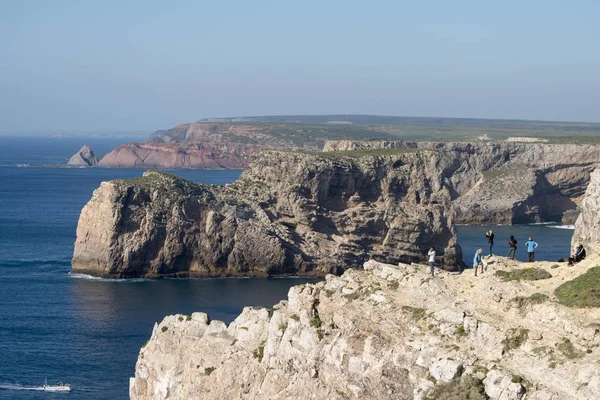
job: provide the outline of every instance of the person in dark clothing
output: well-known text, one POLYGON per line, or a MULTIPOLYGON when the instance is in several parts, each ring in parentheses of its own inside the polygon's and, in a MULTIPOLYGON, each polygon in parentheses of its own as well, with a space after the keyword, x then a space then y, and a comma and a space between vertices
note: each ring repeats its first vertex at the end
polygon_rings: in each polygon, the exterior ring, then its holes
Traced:
POLYGON ((583 246, 583 245, 580 244, 577 248, 575 252, 572 257, 569 258, 569 264, 570 266, 583 260, 586 256, 586 252, 583 246))
POLYGON ((492 230, 488 230, 490 231, 486 232, 486 236, 488 239, 489 246, 490 252, 490 256, 494 255, 493 254, 494 238, 495 236, 492 230))
POLYGON ((515 255, 517 248, 517 241, 512 234, 508 242, 509 246, 509 250, 507 255, 506 258, 514 260, 515 259, 515 255))

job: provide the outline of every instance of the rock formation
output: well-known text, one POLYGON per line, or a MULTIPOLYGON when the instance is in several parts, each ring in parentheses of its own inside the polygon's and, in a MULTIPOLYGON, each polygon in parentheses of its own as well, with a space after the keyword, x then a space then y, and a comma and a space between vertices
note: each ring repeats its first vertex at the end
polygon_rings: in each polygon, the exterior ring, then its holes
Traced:
POLYGON ((325 143, 324 152, 354 151, 364 149, 419 148, 434 149, 440 153, 439 168, 447 179, 454 201, 455 223, 484 224, 510 224, 555 221, 561 221, 564 214, 573 219, 572 213, 581 200, 589 181, 589 175, 596 168, 600 167, 600 146, 596 145, 526 143, 509 143, 505 142, 475 143, 380 141, 334 141, 325 143))
POLYGON ((573 250, 578 244, 583 244, 588 253, 593 251, 600 252, 600 168, 591 174, 591 179, 584 198, 580 206, 581 212, 575 224, 575 229, 572 244, 573 250))
MULTIPOLYGON (((242 169, 248 166, 260 151, 264 149, 299 150, 316 151, 321 149, 326 137, 356 138, 357 132, 339 133, 339 129, 330 128, 325 125, 315 127, 272 123, 252 124, 196 122, 198 123, 184 124, 168 130, 157 131, 149 142, 141 143, 129 143, 116 148, 101 159, 99 166, 108 167, 217 169, 242 169)), ((356 128, 362 137, 392 138, 392 134, 356 128)))
POLYGON ((103 182, 81 213, 72 263, 73 271, 108 277, 211 276, 264 276, 278 274, 324 275, 331 272, 338 273, 351 266, 359 266, 368 259, 375 258, 394 263, 420 261, 431 245, 437 248, 440 263, 451 269, 461 264, 462 254, 458 245, 449 207, 451 192, 447 179, 439 168, 441 152, 399 149, 382 156, 368 154, 360 157, 338 157, 320 153, 266 152, 233 184, 225 187, 194 184, 168 174, 151 172, 136 180, 103 182))
POLYGON ((67 164, 70 166, 88 167, 92 167, 96 165, 99 161, 98 157, 96 157, 91 148, 87 146, 83 146, 79 151, 70 158, 67 164))
POLYGON ((268 310, 248 307, 230 324, 212 320, 204 313, 168 316, 154 327, 150 340, 140 351, 134 377, 130 382, 130 397, 135 400, 158 399, 328 399, 415 399, 568 400, 600 398, 600 308, 570 308, 555 302, 554 289, 566 280, 572 279, 600 261, 596 258, 569 269, 564 262, 558 269, 551 263, 535 263, 551 279, 501 282, 494 272, 500 270, 518 271, 524 265, 510 260, 496 259, 489 263, 487 271, 475 279, 470 270, 461 275, 443 272, 430 280, 425 267, 395 266, 369 261, 362 270, 348 270, 341 277, 327 276, 325 281, 291 288, 287 299, 268 310))

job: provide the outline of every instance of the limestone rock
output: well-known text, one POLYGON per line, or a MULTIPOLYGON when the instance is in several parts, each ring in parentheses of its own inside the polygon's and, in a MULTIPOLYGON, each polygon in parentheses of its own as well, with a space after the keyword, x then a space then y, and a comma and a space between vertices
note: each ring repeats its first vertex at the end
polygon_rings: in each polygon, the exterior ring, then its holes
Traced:
POLYGON ((71 166, 92 167, 96 165, 99 161, 98 157, 96 157, 91 148, 87 146, 83 146, 81 149, 70 158, 67 164, 71 166))
POLYGON ((589 185, 586 191, 585 196, 580 206, 581 212, 575 224, 575 229, 572 244, 573 249, 580 244, 583 244, 589 255, 589 252, 600 252, 600 168, 592 173, 589 185))
POLYGON ((318 153, 310 154, 272 151, 263 153, 235 184, 224 186, 195 184, 165 173, 150 172, 136 180, 104 182, 81 212, 72 263, 73 271, 108 277, 209 276, 264 276, 282 274, 322 275, 341 272, 350 266, 360 266, 372 257, 392 263, 422 261, 430 246, 436 246, 439 264, 451 269, 462 264, 462 254, 448 207, 452 196, 438 168, 439 153, 419 150, 382 157, 327 157, 318 153))
MULTIPOLYGON (((474 278, 468 271, 460 275, 442 271, 433 279, 428 279, 426 270, 408 265, 390 265, 368 260, 363 270, 349 269, 340 277, 328 275, 323 282, 290 288, 288 297, 270 310, 247 307, 229 326, 209 321, 205 314, 193 314, 189 321, 186 316, 169 316, 155 327, 148 343, 141 349, 130 385, 130 397, 135 400, 178 398, 182 399, 380 399, 423 400, 446 390, 484 392, 493 400, 571 400, 600 398, 600 333, 593 325, 600 317, 600 309, 571 309, 550 301, 533 305, 524 313, 508 311, 493 300, 488 291, 491 285, 506 298, 540 292, 548 294, 564 279, 571 279, 583 271, 563 267, 558 276, 531 284, 527 282, 499 282, 493 271, 516 266, 512 261, 499 260, 490 267, 490 273, 474 278), (517 329, 542 333, 517 343, 508 341, 517 329), (577 358, 560 350, 566 338, 579 351, 577 358), (456 324, 455 331, 442 333, 443 325, 456 324)), ((596 265, 600 258, 593 258, 580 264, 581 269, 596 265)), ((540 262, 539 267, 550 271, 553 264, 540 262)))

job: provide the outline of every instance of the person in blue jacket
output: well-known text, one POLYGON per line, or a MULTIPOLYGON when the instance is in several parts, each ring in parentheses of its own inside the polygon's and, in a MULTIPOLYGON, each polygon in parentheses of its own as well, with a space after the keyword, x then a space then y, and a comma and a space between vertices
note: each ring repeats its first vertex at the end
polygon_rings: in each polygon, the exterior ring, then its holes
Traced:
POLYGON ((475 276, 477 276, 478 268, 480 265, 481 267, 481 271, 483 274, 483 267, 482 255, 483 251, 481 248, 476 251, 473 262, 473 267, 475 270, 475 276))
POLYGON ((534 262, 535 260, 535 249, 538 247, 538 243, 535 242, 532 238, 533 237, 529 237, 527 242, 525 243, 528 255, 528 262, 534 262))

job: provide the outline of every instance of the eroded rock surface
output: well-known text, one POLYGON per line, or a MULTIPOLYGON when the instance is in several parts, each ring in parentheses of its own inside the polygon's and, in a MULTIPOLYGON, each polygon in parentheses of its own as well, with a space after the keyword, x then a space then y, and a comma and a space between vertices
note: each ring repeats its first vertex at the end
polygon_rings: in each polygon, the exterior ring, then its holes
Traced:
POLYGON ((151 339, 140 351, 135 374, 130 383, 131 399, 339 399, 439 399, 438 395, 459 391, 459 395, 483 393, 493 400, 567 400, 600 398, 600 309, 566 308, 554 300, 554 289, 564 281, 572 279, 598 263, 599 259, 588 259, 572 269, 563 264, 553 269, 554 263, 536 263, 536 267, 551 271, 552 278, 540 281, 500 282, 493 271, 525 267, 521 263, 495 257, 490 260, 486 271, 476 279, 470 270, 460 275, 441 271, 434 279, 429 279, 427 267, 398 266, 369 261, 362 270, 349 270, 339 277, 329 275, 323 282, 290 288, 288 298, 270 309, 246 308, 229 326, 219 321, 212 321, 203 313, 169 316, 154 327, 151 339))
POLYGON ((82 211, 78 225, 72 271, 107 277, 216 276, 293 274, 318 275, 338 273, 351 266, 358 266, 375 256, 393 263, 419 261, 432 245, 437 249, 439 263, 451 269, 461 264, 462 255, 448 208, 451 198, 450 190, 438 167, 438 153, 426 150, 411 151, 381 157, 339 158, 315 153, 265 152, 232 186, 198 185, 168 174, 153 171, 136 180, 104 182, 82 211))
POLYGON ((325 144, 324 151, 334 152, 353 151, 364 149, 419 148, 434 149, 440 153, 439 164, 440 170, 446 178, 454 200, 455 221, 459 223, 506 224, 560 221, 564 218, 564 223, 572 223, 574 211, 580 202, 589 182, 590 173, 600 166, 600 146, 596 145, 525 143, 494 142, 478 143, 411 142, 399 141, 332 141, 325 144))
POLYGON ((600 168, 592 173, 590 183, 586 191, 586 194, 581 204, 581 212, 575 224, 575 229, 572 244, 573 249, 580 244, 583 244, 587 252, 600 250, 600 168))
POLYGON ((97 157, 89 146, 83 146, 79 151, 70 158, 67 164, 71 166, 92 167, 99 163, 99 158, 97 157))

